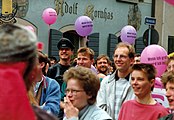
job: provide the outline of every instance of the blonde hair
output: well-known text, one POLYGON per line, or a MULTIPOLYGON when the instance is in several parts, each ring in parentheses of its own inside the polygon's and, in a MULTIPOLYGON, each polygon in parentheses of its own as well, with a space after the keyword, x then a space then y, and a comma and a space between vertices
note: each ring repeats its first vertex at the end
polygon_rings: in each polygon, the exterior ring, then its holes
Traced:
POLYGON ((121 42, 117 44, 114 51, 118 48, 123 47, 124 47, 128 48, 129 52, 128 54, 129 58, 134 58, 135 54, 135 50, 133 46, 128 43, 124 42, 121 42))
POLYGON ((82 47, 78 49, 77 54, 81 53, 85 55, 85 54, 89 54, 91 60, 95 58, 94 57, 95 54, 93 50, 87 47, 82 47))

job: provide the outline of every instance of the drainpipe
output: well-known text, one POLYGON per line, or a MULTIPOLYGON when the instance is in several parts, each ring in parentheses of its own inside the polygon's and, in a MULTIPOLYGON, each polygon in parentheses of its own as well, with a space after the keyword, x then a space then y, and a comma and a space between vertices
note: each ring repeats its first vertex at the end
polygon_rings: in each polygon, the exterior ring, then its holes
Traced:
POLYGON ((161 39, 161 45, 164 46, 166 46, 164 47, 168 49, 168 45, 167 44, 168 44, 168 40, 167 39, 167 43, 166 40, 164 41, 164 36, 165 28, 164 30, 165 26, 165 18, 166 6, 166 2, 163 2, 163 11, 162 16, 163 14, 162 21, 162 32, 161 37, 162 41, 161 39), (166 45, 165 43, 163 42, 166 42, 166 45))
POLYGON ((151 17, 155 17, 155 0, 152 0, 151 13, 151 17))
MULTIPOLYGON (((151 17, 154 17, 155 19, 155 0, 152 0, 151 9, 151 17)), ((148 38, 148 45, 150 45, 152 33, 152 30, 150 29, 154 28, 154 25, 149 25, 149 30, 148 35, 149 33, 148 38)))
MULTIPOLYGON (((152 0, 151 13, 151 17, 154 17, 155 19, 155 0, 152 0)), ((150 26, 153 28, 154 28, 154 25, 150 26)))

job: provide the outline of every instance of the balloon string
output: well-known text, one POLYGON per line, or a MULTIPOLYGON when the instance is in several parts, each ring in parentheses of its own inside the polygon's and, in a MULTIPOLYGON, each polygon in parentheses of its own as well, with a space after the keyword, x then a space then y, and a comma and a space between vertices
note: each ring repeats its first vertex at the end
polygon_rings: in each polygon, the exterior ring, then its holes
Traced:
POLYGON ((50 23, 48 26, 48 49, 49 51, 50 41, 50 23))
POLYGON ((88 41, 87 36, 85 36, 84 39, 87 43, 89 40, 88 41))

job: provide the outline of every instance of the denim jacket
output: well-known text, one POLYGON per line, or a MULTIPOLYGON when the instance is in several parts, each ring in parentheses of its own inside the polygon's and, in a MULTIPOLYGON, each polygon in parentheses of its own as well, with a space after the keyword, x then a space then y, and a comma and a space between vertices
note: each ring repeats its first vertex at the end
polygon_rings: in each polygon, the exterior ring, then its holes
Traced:
POLYGON ((60 88, 59 84, 55 80, 48 77, 46 77, 44 76, 45 79, 44 80, 42 85, 41 83, 42 87, 42 91, 39 104, 41 108, 41 109, 45 110, 49 113, 51 113, 55 115, 55 116, 59 116, 58 115, 60 108, 60 103, 61 95, 60 88))

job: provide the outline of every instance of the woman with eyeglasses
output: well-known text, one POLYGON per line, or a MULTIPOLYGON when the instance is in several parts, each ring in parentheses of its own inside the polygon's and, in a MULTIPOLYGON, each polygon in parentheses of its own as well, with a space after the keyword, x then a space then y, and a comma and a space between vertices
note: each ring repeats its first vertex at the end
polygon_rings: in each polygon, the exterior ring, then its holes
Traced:
POLYGON ((64 73, 63 78, 66 83, 67 83, 67 87, 65 93, 66 93, 66 97, 64 99, 64 111, 65 115, 64 120, 112 120, 111 118, 106 112, 95 105, 97 93, 99 89, 100 85, 100 82, 98 77, 88 68, 83 67, 79 66, 80 67, 73 67, 64 73))

